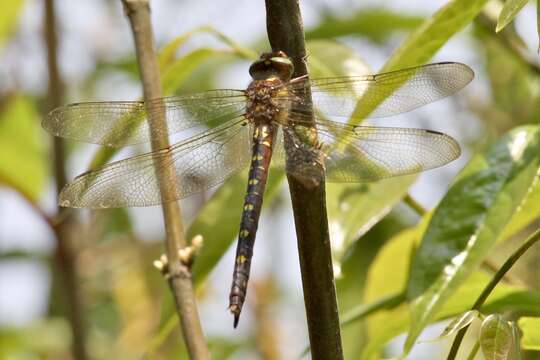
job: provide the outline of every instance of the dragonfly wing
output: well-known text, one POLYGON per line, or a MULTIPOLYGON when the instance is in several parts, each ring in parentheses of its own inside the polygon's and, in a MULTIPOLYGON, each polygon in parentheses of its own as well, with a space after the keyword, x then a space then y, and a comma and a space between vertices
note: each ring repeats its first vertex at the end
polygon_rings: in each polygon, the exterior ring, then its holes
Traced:
MULTIPOLYGON (((276 158, 284 160, 278 160, 276 164, 283 164, 288 172, 304 177, 312 177, 313 162, 318 162, 324 166, 327 182, 369 182, 391 177, 415 173, 445 165, 458 157, 461 152, 458 143, 451 137, 445 134, 429 130, 419 129, 361 126, 353 126, 330 122, 316 124, 318 142, 315 147, 309 144, 292 147, 292 157, 290 148, 286 151, 289 158, 285 166, 285 151, 286 147, 281 144, 276 149, 276 158)), ((298 144, 306 143, 305 136, 306 130, 304 126, 298 125, 284 128, 285 135, 294 138, 298 144)))
POLYGON ((165 136, 198 126, 215 127, 239 116, 245 112, 245 96, 243 91, 235 90, 214 90, 185 96, 169 97, 152 100, 151 102, 135 101, 92 102, 70 104, 53 110, 43 121, 42 126, 54 135, 79 141, 117 147, 134 144, 148 142, 155 138, 165 136), (158 112, 164 112, 168 124, 167 134, 156 132, 151 132, 148 117, 149 111, 158 112))
MULTIPOLYGON (((303 100, 302 94, 307 86, 311 86, 312 101, 315 111, 324 115, 361 120, 365 118, 375 118, 386 117, 410 111, 453 94, 468 84, 475 77, 473 72, 466 64, 446 62, 431 64, 374 75, 315 79, 303 79, 299 81, 292 80, 289 86, 291 93, 299 96, 292 96, 293 111, 298 118, 304 117, 309 120, 311 112, 310 105, 303 100)), ((287 99, 292 100, 290 95, 287 99)))
POLYGON ((60 195, 60 206, 70 207, 103 208, 144 206, 156 205, 163 202, 174 201, 202 191, 219 184, 234 173, 250 163, 251 126, 242 117, 221 126, 164 149, 114 162, 82 174, 64 188, 60 195), (171 196, 164 198, 160 191, 159 180, 155 173, 168 174, 169 178, 165 180, 171 196))

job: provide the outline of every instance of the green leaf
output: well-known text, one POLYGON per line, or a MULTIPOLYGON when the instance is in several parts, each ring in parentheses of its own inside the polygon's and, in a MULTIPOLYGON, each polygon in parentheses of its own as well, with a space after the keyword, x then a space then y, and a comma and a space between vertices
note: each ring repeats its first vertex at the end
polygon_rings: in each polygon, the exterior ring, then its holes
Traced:
POLYGON ((170 62, 163 72, 162 81, 163 94, 166 96, 173 94, 182 84, 193 71, 203 63, 212 57, 217 55, 221 55, 226 52, 214 49, 206 48, 199 48, 191 52, 176 60, 170 62))
MULTIPOLYGON (((388 342, 398 335, 406 331, 412 325, 409 308, 406 304, 382 310, 372 314, 367 320, 369 341, 364 348, 360 359, 380 359, 380 354, 388 342)), ((481 272, 474 272, 467 280, 449 299, 437 313, 431 322, 436 322, 457 316, 468 310, 490 280, 489 276, 481 272)), ((520 288, 506 285, 499 285, 490 296, 482 309, 482 312, 502 312, 523 307, 531 309, 535 307, 537 312, 540 292, 527 291, 520 288)), ((395 267, 392 272, 406 272, 405 268, 395 267)), ((399 237, 393 240, 398 241, 399 237)))
POLYGON ((2 7, 2 11, 0 11, 0 48, 1 48, 10 35, 17 23, 19 15, 24 4, 24 0, 11 0, 3 2, 2 7))
POLYGON ((506 360, 512 349, 512 329, 509 323, 503 319, 499 314, 491 314, 483 322, 480 329, 480 346, 486 360, 506 360))
POLYGON ((540 217, 540 182, 536 181, 527 195, 522 205, 517 210, 504 230, 503 234, 501 235, 501 239, 507 239, 518 233, 540 217))
POLYGON ((404 347, 405 353, 411 349, 417 336, 430 321, 443 304, 481 263, 535 182, 540 160, 540 132, 536 126, 516 128, 492 146, 484 153, 476 155, 462 171, 435 211, 414 259, 408 284, 408 298, 411 305, 411 313, 413 324, 404 347))
POLYGON ((540 351, 540 317, 521 317, 518 321, 518 325, 521 330, 523 334, 521 341, 522 348, 525 350, 531 350, 540 351))
POLYGON ((328 213, 332 242, 332 248, 337 260, 341 261, 350 246, 386 215, 401 200, 415 180, 417 176, 404 176, 368 184, 327 184, 327 201, 328 213))
POLYGON ((436 340, 452 335, 453 335, 463 328, 471 324, 475 319, 479 317, 479 312, 476 310, 470 310, 457 317, 448 324, 445 328, 441 334, 436 340))
MULTIPOLYGON (((478 14, 487 0, 451 0, 430 18, 423 22, 400 46, 392 55, 380 71, 385 72, 418 65, 422 64, 429 60, 451 37, 462 29, 478 14)), ((354 119, 353 124, 368 116, 382 101, 406 81, 408 79, 403 79, 403 83, 397 82, 393 86, 389 87, 383 92, 371 92, 369 88, 357 104, 354 113, 351 118, 354 119), (362 98, 369 98, 370 102, 362 101, 362 98)))
POLYGON ((528 0, 506 0, 502 9, 499 15, 496 28, 496 32, 500 31, 510 23, 517 15, 522 8, 527 4, 528 0))
POLYGON ((43 145, 44 141, 42 132, 39 123, 39 117, 34 103, 27 98, 20 96, 10 97, 4 105, 4 109, 0 116, 0 184, 5 184, 14 188, 30 200, 34 201, 38 199, 43 189, 47 174, 47 163, 43 145))
POLYGON ((398 31, 408 31, 412 30, 421 24, 423 19, 421 17, 402 14, 383 7, 362 9, 356 13, 346 18, 341 17, 337 18, 332 16, 328 16, 318 23, 316 27, 308 30, 305 35, 308 40, 327 38, 331 39, 341 36, 355 35, 367 37, 376 42, 381 43, 398 31))
POLYGON ((314 78, 361 75, 365 75, 371 72, 368 65, 365 62, 353 49, 343 44, 333 40, 311 40, 306 43, 307 52, 309 55, 307 59, 310 76, 314 78))

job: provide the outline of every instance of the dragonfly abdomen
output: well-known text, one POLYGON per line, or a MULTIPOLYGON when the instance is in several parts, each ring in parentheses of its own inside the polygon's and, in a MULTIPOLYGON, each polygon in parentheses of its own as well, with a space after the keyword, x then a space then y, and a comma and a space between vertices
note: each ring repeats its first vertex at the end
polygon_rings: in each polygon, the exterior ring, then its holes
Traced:
POLYGON ((240 226, 236 256, 230 298, 229 310, 234 314, 234 328, 238 323, 241 310, 246 297, 247 285, 249 278, 250 268, 253 252, 253 248, 262 206, 264 191, 268 175, 272 151, 272 146, 274 138, 274 130, 273 125, 264 123, 255 125, 253 138, 252 159, 249 173, 249 177, 240 226))

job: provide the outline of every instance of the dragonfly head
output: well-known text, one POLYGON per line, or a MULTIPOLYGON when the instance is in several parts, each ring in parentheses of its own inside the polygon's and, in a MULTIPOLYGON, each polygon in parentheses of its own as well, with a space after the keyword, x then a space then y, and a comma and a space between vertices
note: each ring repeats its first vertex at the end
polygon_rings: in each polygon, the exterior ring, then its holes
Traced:
POLYGON ((253 63, 250 67, 249 72, 253 79, 258 80, 267 79, 271 77, 277 77, 283 81, 289 81, 292 75, 294 68, 292 61, 283 51, 276 51, 278 52, 263 53, 258 60, 253 63))

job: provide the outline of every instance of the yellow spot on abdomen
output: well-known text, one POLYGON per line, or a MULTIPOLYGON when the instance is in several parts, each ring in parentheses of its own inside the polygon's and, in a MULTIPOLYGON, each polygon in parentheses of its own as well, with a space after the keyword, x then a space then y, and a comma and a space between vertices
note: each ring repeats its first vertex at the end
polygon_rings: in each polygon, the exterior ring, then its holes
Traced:
POLYGON ((249 211, 253 210, 254 207, 253 204, 247 204, 244 206, 244 210, 248 210, 249 211))
POLYGON ((249 180, 248 184, 250 185, 254 185, 258 184, 259 181, 256 179, 253 179, 249 180))
POLYGON ((237 263, 242 264, 246 262, 247 258, 243 255, 239 255, 236 260, 237 263))

